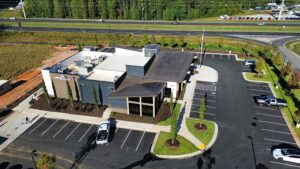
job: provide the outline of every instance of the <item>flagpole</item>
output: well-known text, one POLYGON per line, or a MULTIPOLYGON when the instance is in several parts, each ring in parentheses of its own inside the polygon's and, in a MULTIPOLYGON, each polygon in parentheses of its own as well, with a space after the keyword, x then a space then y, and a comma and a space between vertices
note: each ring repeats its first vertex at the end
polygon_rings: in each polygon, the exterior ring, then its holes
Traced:
POLYGON ((201 57, 203 53, 203 48, 204 34, 204 27, 203 30, 201 41, 200 51, 199 60, 199 64, 201 68, 201 64, 202 60, 200 59, 203 57, 201 57))

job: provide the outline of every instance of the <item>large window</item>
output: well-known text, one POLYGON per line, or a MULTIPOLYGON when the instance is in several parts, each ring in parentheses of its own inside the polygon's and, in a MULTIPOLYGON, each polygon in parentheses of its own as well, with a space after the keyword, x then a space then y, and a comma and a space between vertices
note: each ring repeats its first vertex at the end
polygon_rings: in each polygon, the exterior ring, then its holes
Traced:
POLYGON ((149 116, 153 116, 153 107, 152 106, 142 105, 142 115, 149 116))
POLYGON ((140 115, 140 104, 137 104, 129 103, 129 113, 131 114, 135 114, 140 115))
POLYGON ((139 100, 140 102, 139 97, 129 97, 129 101, 139 102, 139 100))
POLYGON ((152 104, 153 102, 153 98, 151 97, 142 97, 142 103, 148 103, 152 104))

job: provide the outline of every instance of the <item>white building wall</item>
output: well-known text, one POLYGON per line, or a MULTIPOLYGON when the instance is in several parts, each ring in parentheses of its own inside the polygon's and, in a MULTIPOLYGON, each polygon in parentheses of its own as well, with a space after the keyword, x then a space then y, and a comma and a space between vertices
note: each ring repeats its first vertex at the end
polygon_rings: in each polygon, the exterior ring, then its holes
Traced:
POLYGON ((176 99, 177 90, 178 92, 179 87, 177 82, 167 82, 167 88, 171 88, 172 94, 174 99, 175 97, 176 99))
POLYGON ((50 96, 54 97, 55 95, 52 82, 50 74, 50 71, 48 70, 44 70, 46 69, 42 70, 42 74, 45 85, 49 95, 50 96))

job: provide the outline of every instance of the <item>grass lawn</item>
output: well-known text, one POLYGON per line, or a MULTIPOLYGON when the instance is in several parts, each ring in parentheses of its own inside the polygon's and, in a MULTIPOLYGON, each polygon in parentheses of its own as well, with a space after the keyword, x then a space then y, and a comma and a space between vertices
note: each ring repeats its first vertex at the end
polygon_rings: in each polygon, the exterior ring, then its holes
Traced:
POLYGON ((19 74, 32 68, 37 68, 35 67, 41 66, 43 60, 44 60, 52 56, 52 53, 56 51, 55 50, 54 48, 48 45, 29 45, 25 44, 27 45, 0 45, 0 79, 11 79, 18 75, 19 74))
POLYGON ((202 142, 206 145, 208 145, 210 142, 213 136, 214 132, 214 127, 215 127, 213 123, 212 122, 195 119, 186 119, 186 123, 188 128, 191 133, 195 136, 202 142), (202 123, 206 125, 207 126, 207 130, 205 131, 199 131, 193 127, 197 123, 202 123))
POLYGON ((286 46, 288 49, 296 53, 300 58, 300 41, 299 40, 297 41, 292 41, 287 43, 286 46))
MULTIPOLYGON (((274 84, 278 84, 278 82, 279 78, 277 76, 274 71, 274 67, 272 67, 266 64, 266 72, 267 74, 265 78, 255 79, 253 78, 251 79, 251 76, 253 76, 253 73, 246 73, 246 77, 250 77, 249 79, 251 80, 266 81, 270 82, 273 84, 272 87, 278 98, 284 99, 287 101, 288 105, 288 106, 282 109, 288 120, 288 121, 291 125, 299 138, 300 138, 300 130, 296 128, 294 124, 294 120, 296 120, 295 113, 296 109, 297 111, 298 109, 295 104, 295 103, 291 97, 285 95, 282 87, 279 83, 279 86, 277 90, 274 86, 274 84)), ((300 93, 300 90, 293 90, 294 94, 299 97, 300 93)))
MULTIPOLYGON (((165 126, 171 125, 172 117, 170 117, 164 121, 163 121, 157 124, 165 126)), ((174 112, 176 115, 178 119, 178 117, 180 112, 181 104, 177 103, 175 107, 174 112)))
MULTIPOLYGON (((129 30, 162 30, 185 31, 198 31, 203 29, 203 28, 207 31, 220 31, 241 32, 239 31, 248 32, 283 32, 281 31, 288 32, 300 32, 300 26, 287 26, 284 28, 281 26, 258 26, 256 25, 252 26, 246 25, 248 26, 238 25, 222 25, 218 26, 210 25, 172 25, 150 24, 139 24, 138 26, 135 24, 122 24, 100 23, 73 23, 51 22, 22 22, 22 27, 36 27, 59 28, 75 28, 98 29, 123 29, 125 28, 129 30)), ((2 22, 2 24, 9 26, 18 26, 18 22, 2 22)))
POLYGON ((4 10, 0 12, 0 18, 9 18, 14 17, 19 18, 23 18, 23 17, 20 13, 20 11, 12 10, 4 10))
POLYGON ((195 146, 189 141, 183 137, 179 135, 178 134, 177 139, 180 143, 180 146, 176 149, 174 150, 167 147, 165 143, 166 143, 167 140, 171 138, 171 134, 166 132, 160 132, 158 139, 155 146, 154 153, 160 155, 182 155, 192 153, 198 150, 199 149, 195 146))

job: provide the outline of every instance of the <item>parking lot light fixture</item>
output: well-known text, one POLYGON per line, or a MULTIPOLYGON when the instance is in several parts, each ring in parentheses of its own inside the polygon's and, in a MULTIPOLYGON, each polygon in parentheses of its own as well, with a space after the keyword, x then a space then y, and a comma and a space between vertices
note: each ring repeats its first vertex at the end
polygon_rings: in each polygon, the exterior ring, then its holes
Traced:
POLYGON ((36 151, 38 150, 32 150, 31 155, 35 168, 36 169, 37 169, 37 167, 34 157, 37 155, 36 151))

